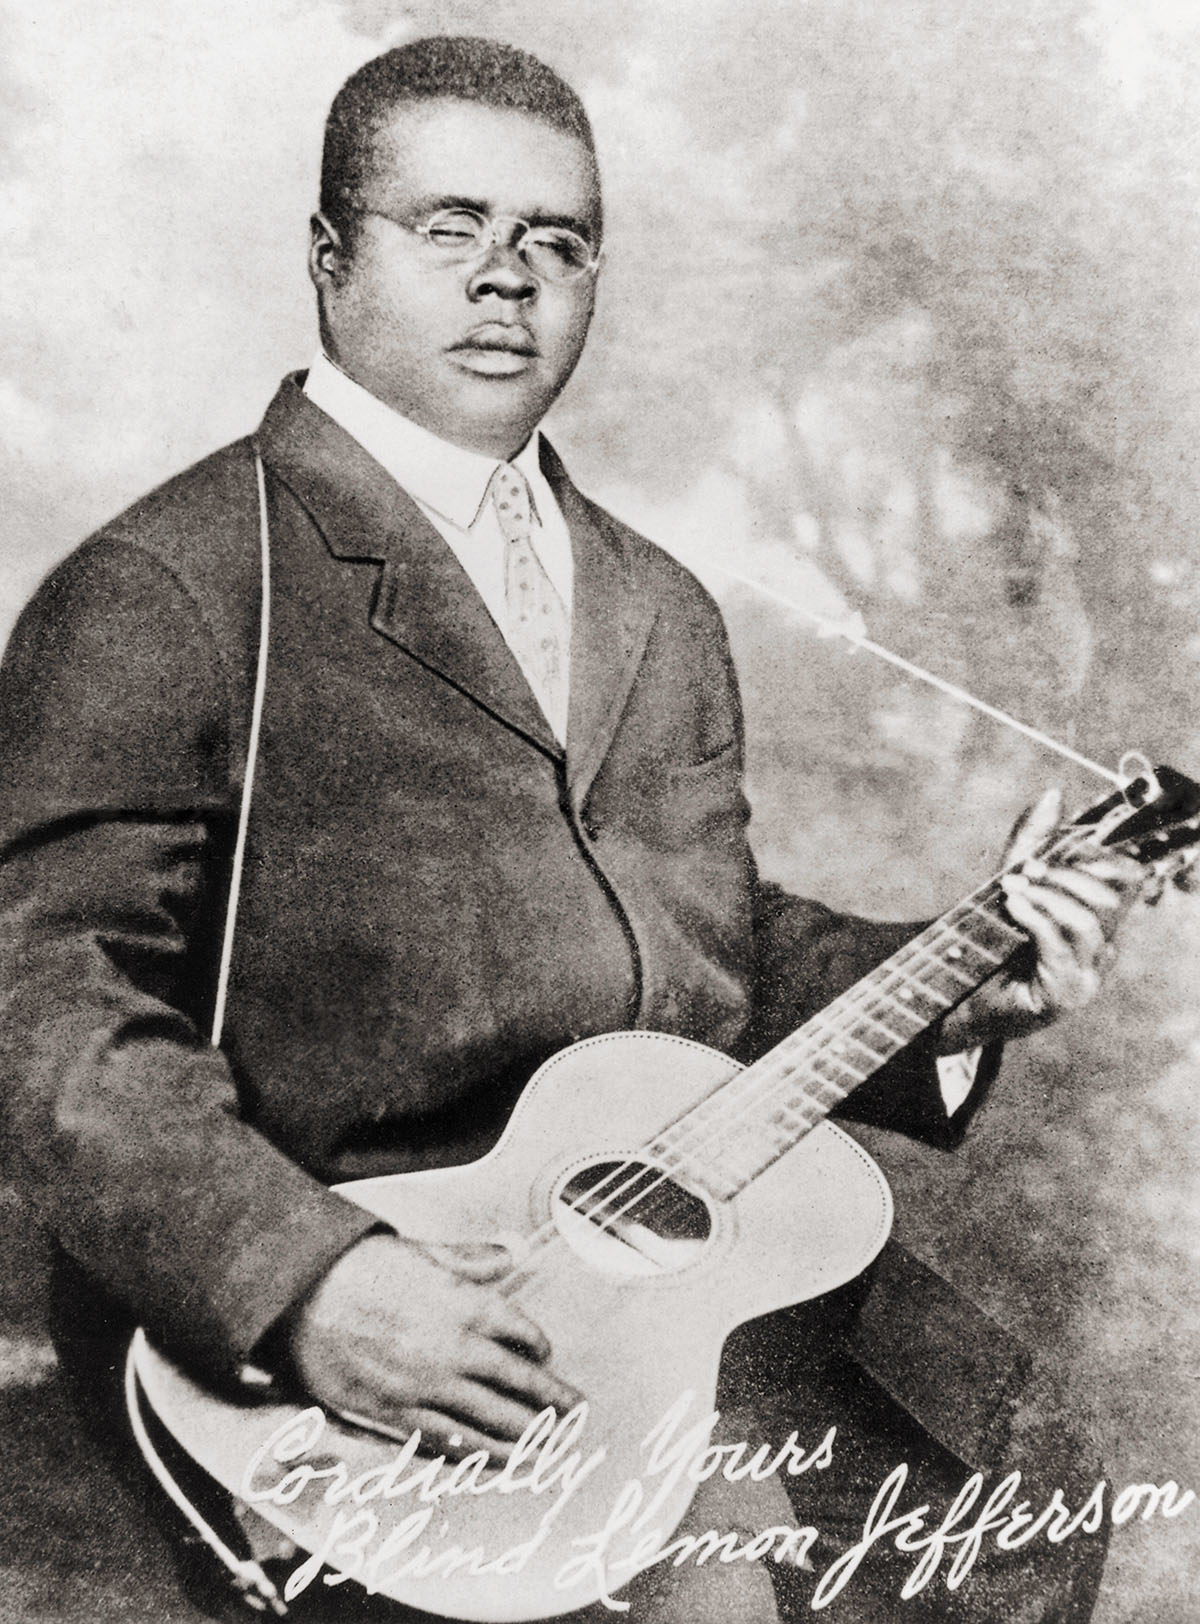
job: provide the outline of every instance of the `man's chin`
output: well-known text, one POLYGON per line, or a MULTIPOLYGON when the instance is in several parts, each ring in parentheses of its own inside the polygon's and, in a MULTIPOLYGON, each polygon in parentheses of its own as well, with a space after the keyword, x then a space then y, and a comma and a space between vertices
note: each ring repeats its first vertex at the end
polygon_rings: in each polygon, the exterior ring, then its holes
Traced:
POLYGON ((424 419, 424 425, 441 437, 463 447, 506 459, 515 454, 528 440, 555 398, 529 374, 476 373, 463 370, 458 374, 452 400, 439 403, 440 410, 424 419))

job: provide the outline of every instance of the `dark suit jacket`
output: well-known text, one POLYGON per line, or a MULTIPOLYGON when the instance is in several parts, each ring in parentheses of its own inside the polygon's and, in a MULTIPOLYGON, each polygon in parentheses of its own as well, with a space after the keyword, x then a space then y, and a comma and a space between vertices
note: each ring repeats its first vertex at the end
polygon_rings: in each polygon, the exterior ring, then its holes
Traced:
MULTIPOLYGON (((289 380, 282 386, 257 436, 268 471, 273 574, 270 670, 223 1053, 207 1047, 215 960, 246 749, 259 611, 258 515, 250 441, 221 450, 135 505, 66 560, 46 582, 14 631, 0 678, 0 902, 3 1000, 0 1070, 19 1175, 63 1247, 171 1348, 217 1375, 231 1370, 373 1220, 325 1186, 336 1180, 475 1158, 494 1140, 530 1072, 563 1044, 630 1024, 685 1034, 749 1058, 782 1037, 901 943, 912 927, 856 922, 760 883, 746 838, 738 696, 720 615, 684 569, 580 496, 554 461, 547 468, 570 528, 577 569, 568 750, 560 750, 495 625, 449 550, 386 473, 289 380)), ((854 1097, 853 1113, 951 1144, 969 1112, 947 1121, 928 1054, 913 1053, 854 1097)))

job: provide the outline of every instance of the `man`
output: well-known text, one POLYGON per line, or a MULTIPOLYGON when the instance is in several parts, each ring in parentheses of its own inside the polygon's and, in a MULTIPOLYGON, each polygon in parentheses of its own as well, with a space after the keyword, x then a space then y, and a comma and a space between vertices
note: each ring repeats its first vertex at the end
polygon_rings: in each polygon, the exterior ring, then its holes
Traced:
MULTIPOLYGON (((54 571, 15 631, 1 681, 4 1010, 0 1057, 20 1173, 59 1243, 58 1342, 67 1373, 96 1401, 135 1322, 213 1386, 269 1377, 336 1410, 451 1452, 507 1453, 535 1413, 577 1401, 542 1331, 501 1290, 503 1252, 415 1246, 327 1187, 331 1182, 472 1160, 490 1146, 535 1067, 575 1038, 632 1025, 685 1035, 753 1058, 900 944, 912 929, 845 919, 760 882, 746 843, 738 701, 719 614, 687 573, 579 495, 537 427, 580 357, 600 276, 602 216, 591 130, 574 93, 532 57, 481 40, 428 39, 384 55, 352 76, 331 111, 311 254, 323 351, 306 376, 285 380, 256 438, 221 451, 135 506, 54 571), (271 574, 267 676, 221 1050, 207 1046, 254 707, 261 595, 255 448, 265 467, 271 574)), ((1008 882, 1009 912, 1032 940, 1030 962, 995 978, 851 1099, 847 1113, 954 1144, 986 1089, 995 1056, 939 1069, 934 1060, 1029 1030, 1089 997, 1133 877, 1120 862, 1051 868, 1031 862, 1008 882)), ((919 1426, 883 1387, 907 1400, 914 1365, 968 1322, 944 1290, 931 1323, 877 1336, 838 1308, 807 1370, 763 1392, 764 1425, 801 1403, 844 1427, 842 1499, 813 1514, 831 1533, 852 1528, 888 1440, 942 1489, 987 1444, 1014 1392, 1000 1380, 985 1413, 953 1386, 919 1426)), ((632 1587, 640 1619, 775 1616, 762 1570, 658 1573, 632 1587)), ((1045 1617, 1085 1616, 1096 1573, 1035 1577, 1045 1617)), ((866 1619, 893 1603, 863 1589, 833 1616, 866 1619)), ((1030 852, 1055 817, 1043 803, 1019 851, 1030 852)), ((777 1574, 783 1606, 797 1605, 799 1575, 777 1574)))

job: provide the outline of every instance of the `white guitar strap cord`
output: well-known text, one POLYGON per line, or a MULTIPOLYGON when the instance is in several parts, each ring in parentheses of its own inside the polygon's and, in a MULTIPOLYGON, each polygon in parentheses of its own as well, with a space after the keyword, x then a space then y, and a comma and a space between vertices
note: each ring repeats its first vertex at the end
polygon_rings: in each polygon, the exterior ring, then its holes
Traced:
MULTIPOLYGON (((261 453, 255 445, 254 456, 258 503, 261 568, 261 605, 255 685, 245 767, 210 1036, 210 1047, 219 1048, 223 1029, 229 979, 265 693, 270 629, 270 536, 265 474, 261 453)), ((249 1607, 286 1617, 288 1610, 273 1583, 256 1560, 239 1558, 184 1492, 157 1450, 142 1416, 135 1355, 145 1338, 139 1328, 131 1344, 125 1368, 125 1399, 132 1432, 143 1456, 158 1484, 203 1542, 230 1573, 249 1607)))
POLYGON ((858 616, 842 623, 823 615, 796 599, 742 573, 707 560, 697 573, 707 570, 750 589, 814 623, 822 636, 835 636, 889 664, 915 679, 921 681, 1072 762, 1122 790, 1141 770, 1147 758, 1136 752, 1130 752, 1116 772, 1094 761, 1048 734, 1025 723, 958 686, 898 655, 867 637, 858 616), (1129 758, 1131 765, 1126 769, 1125 760, 1129 758))
POLYGON ((259 513, 261 570, 261 609, 255 684, 245 768, 210 1036, 210 1047, 219 1048, 222 1036, 233 947, 264 702, 269 648, 271 579, 269 522, 264 465, 256 446, 255 460, 259 513))

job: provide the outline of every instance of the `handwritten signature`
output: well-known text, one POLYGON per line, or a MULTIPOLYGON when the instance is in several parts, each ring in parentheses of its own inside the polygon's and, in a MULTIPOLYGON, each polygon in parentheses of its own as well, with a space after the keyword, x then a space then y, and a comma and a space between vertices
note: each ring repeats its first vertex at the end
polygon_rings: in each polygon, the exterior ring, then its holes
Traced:
MULTIPOLYGON (((928 1505, 895 1516, 896 1505, 907 1480, 908 1466, 898 1465, 881 1486, 865 1522, 862 1538, 828 1568, 814 1590, 810 1607, 820 1611, 841 1592, 873 1546, 890 1538, 898 1551, 920 1556, 899 1592, 907 1601, 924 1589, 949 1553, 953 1552, 944 1580, 950 1591, 961 1585, 980 1555, 986 1535, 994 1535, 997 1549, 1015 1551, 1042 1534, 1055 1545, 1077 1533, 1096 1533, 1103 1525, 1109 1485, 1101 1479, 1074 1514, 1056 1487, 1047 1506, 1035 1516, 1027 1499, 1014 1504, 1023 1478, 1019 1471, 1010 1472, 993 1490, 972 1522, 967 1520, 983 1493, 984 1476, 976 1471, 967 1480, 941 1522, 932 1530, 927 1523, 928 1505)), ((1141 1509, 1143 1521, 1159 1514, 1166 1518, 1178 1517, 1195 1499, 1194 1493, 1170 1481, 1160 1485, 1146 1483, 1127 1486, 1113 1497, 1107 1514, 1115 1526, 1128 1521, 1141 1509)))
MULTIPOLYGON (((548 1408, 531 1423, 502 1467, 495 1468, 484 1450, 455 1461, 421 1454, 421 1434, 415 1431, 392 1458, 354 1474, 341 1457, 317 1454, 328 1422, 316 1405, 287 1418, 248 1461, 239 1493, 249 1508, 287 1508, 307 1496, 306 1518, 319 1503, 336 1509, 310 1554, 288 1577, 283 1598, 289 1602, 322 1573, 327 1586, 353 1579, 372 1592, 418 1578, 510 1576, 520 1574, 547 1543, 567 1508, 608 1457, 605 1448, 583 1448, 589 1406, 584 1401, 561 1417, 548 1408), (496 1552, 445 1541, 447 1504, 457 1498, 518 1495, 545 1497, 546 1506, 529 1537, 496 1552), (400 1516, 379 1514, 398 1499, 407 1502, 400 1516)), ((731 1483, 825 1470, 833 1463, 836 1428, 830 1427, 815 1446, 807 1449, 794 1431, 781 1446, 711 1442, 718 1412, 707 1412, 687 1426, 695 1394, 683 1393, 641 1443, 642 1471, 617 1486, 602 1526, 561 1540, 552 1580, 555 1590, 586 1590, 616 1612, 630 1606, 612 1593, 636 1574, 654 1565, 775 1561, 818 1572, 811 1558, 822 1534, 813 1526, 774 1525, 749 1536, 712 1529, 670 1537, 696 1485, 718 1474, 731 1483)), ((941 1520, 932 1520, 929 1505, 899 1509, 910 1468, 902 1463, 881 1483, 860 1534, 816 1579, 809 1606, 822 1611, 842 1592, 874 1548, 887 1544, 916 1559, 899 1592, 903 1600, 918 1595, 943 1569, 946 1588, 954 1591, 967 1578, 990 1537, 1001 1551, 1016 1551, 1040 1536, 1053 1544, 1133 1519, 1178 1518, 1196 1497, 1173 1482, 1132 1484, 1116 1492, 1102 1479, 1074 1511, 1058 1488, 1037 1512, 1020 1494, 1022 1473, 1011 1471, 984 1497, 984 1475, 971 1473, 941 1520)))

